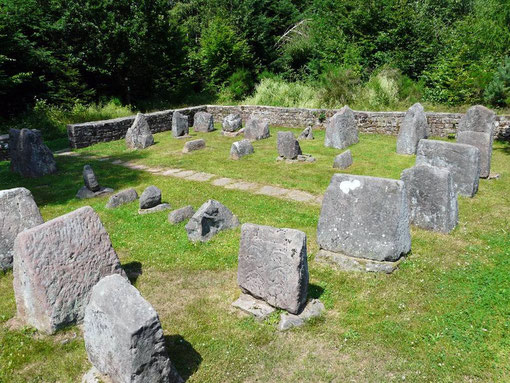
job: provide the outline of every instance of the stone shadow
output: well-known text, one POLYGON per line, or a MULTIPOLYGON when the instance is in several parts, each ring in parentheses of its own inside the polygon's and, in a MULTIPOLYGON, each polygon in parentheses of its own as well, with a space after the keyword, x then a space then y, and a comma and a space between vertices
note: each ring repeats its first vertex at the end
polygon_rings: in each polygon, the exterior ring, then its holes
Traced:
POLYGON ((139 276, 143 274, 142 268, 142 264, 141 263, 137 261, 133 261, 122 265, 121 267, 125 272, 130 282, 134 285, 136 282, 139 276))
POLYGON ((308 286, 308 298, 311 299, 319 299, 325 291, 324 288, 318 285, 310 283, 308 286))
POLYGON ((188 342, 180 335, 165 335, 165 343, 168 354, 173 364, 185 382, 197 371, 202 361, 201 355, 194 349, 192 345, 188 342))

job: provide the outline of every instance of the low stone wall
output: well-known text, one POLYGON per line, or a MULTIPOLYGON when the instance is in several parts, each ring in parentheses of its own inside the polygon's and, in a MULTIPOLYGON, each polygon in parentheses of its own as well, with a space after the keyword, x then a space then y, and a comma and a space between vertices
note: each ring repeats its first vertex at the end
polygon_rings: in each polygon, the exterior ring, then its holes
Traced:
POLYGON ((9 135, 7 134, 5 135, 0 135, 0 161, 4 161, 9 160, 9 152, 8 147, 9 135))
MULTIPOLYGON (((245 122, 252 113, 268 121, 272 126, 293 127, 303 128, 309 126, 319 129, 324 127, 328 119, 336 113, 338 109, 314 109, 243 105, 234 106, 208 105, 181 109, 178 111, 189 116, 189 123, 192 127, 194 114, 199 111, 207 111, 214 116, 215 122, 221 123, 224 117, 231 113, 239 113, 245 122)), ((68 134, 71 148, 83 148, 97 143, 122 139, 134 120, 135 116, 130 117, 68 125, 68 134)), ((378 112, 354 111, 359 131, 363 133, 371 133, 397 135, 405 112, 378 112)), ((457 113, 426 113, 432 136, 445 137, 456 133, 457 126, 463 114, 457 113)), ((171 130, 171 121, 174 110, 166 110, 159 112, 146 114, 149 125, 153 133, 171 130)), ((497 116, 495 137, 499 139, 510 140, 510 116, 497 116)))

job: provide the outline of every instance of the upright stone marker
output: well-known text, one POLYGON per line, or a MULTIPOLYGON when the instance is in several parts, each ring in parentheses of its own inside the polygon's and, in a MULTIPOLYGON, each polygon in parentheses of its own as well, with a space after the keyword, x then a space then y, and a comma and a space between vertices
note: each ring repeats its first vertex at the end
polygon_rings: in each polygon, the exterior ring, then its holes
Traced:
POLYGON ((174 111, 173 115, 172 116, 172 135, 175 137, 180 137, 187 136, 189 133, 189 127, 188 116, 183 114, 178 111, 174 111))
POLYGON ((209 132, 214 130, 214 125, 213 118, 212 114, 205 112, 197 112, 194 116, 194 131, 199 132, 209 132))
POLYGON ((353 258, 369 260, 377 262, 394 262, 411 250, 408 208, 405 187, 403 181, 363 176, 359 176, 337 173, 332 178, 329 186, 324 196, 317 232, 317 242, 322 250, 353 258))
POLYGON ((24 188, 14 188, 0 191, 0 270, 6 270, 12 268, 13 264, 13 249, 16 236, 21 232, 25 230, 41 224, 44 222, 39 210, 30 191, 24 188))
POLYGON ((126 143, 127 148, 132 149, 143 149, 148 147, 154 144, 154 140, 147 121, 144 115, 140 113, 138 113, 132 125, 128 130, 125 137, 126 143))
POLYGON ((94 192, 96 192, 100 190, 100 186, 98 182, 94 172, 90 165, 85 165, 83 171, 83 175, 85 186, 90 190, 94 192))
POLYGON ((236 160, 238 160, 243 157, 250 154, 254 153, 254 149, 252 144, 250 140, 246 139, 243 139, 243 140, 235 142, 232 144, 230 152, 230 158, 236 160))
POLYGON ((95 366, 100 373, 109 377, 113 382, 152 383, 179 383, 183 381, 169 359, 166 350, 162 327, 157 313, 154 309, 126 279, 117 275, 113 275, 102 278, 93 288, 90 299, 85 311, 84 326, 84 335, 85 345, 90 362, 95 366))
POLYGON ((299 314, 306 304, 308 289, 308 275, 306 234, 300 231, 291 229, 282 229, 252 224, 244 224, 241 228, 241 236, 238 267, 238 284, 243 292, 264 300, 272 306, 286 310, 294 314, 299 314))
POLYGON ((279 131, 277 137, 277 147, 279 156, 288 159, 293 159, 297 158, 297 156, 302 154, 302 152, 299 143, 295 138, 293 133, 289 131, 279 131))
POLYGON ((222 130, 228 132, 234 132, 240 130, 242 127, 242 120, 240 114, 229 114, 224 118, 222 126, 222 130))
POLYGON ((345 106, 331 118, 326 129, 325 142, 325 146, 339 149, 343 149, 358 142, 358 134, 357 123, 353 111, 347 106, 345 106))
POLYGON ((458 127, 457 138, 458 143, 466 144, 476 146, 480 151, 480 178, 489 178, 490 172, 495 121, 495 113, 491 110, 481 105, 477 105, 470 108, 467 112, 461 119, 458 127))
POLYGON ((448 169, 425 165, 418 165, 403 171, 401 175, 401 180, 405 183, 410 215, 410 222, 415 225, 424 229, 448 233, 456 227, 458 220, 458 210, 457 197, 454 188, 452 175, 448 169))
POLYGON ((397 141, 397 154, 406 154, 410 155, 415 154, 420 140, 428 137, 429 133, 429 129, 426 115, 424 111, 423 107, 420 103, 416 103, 407 111, 401 124, 397 141))
POLYGON ((209 200, 200 207, 185 226, 189 240, 195 242, 200 241, 205 242, 209 240, 220 231, 234 228, 239 226, 239 220, 226 206, 215 200, 209 200))
POLYGON ((98 216, 91 207, 87 206, 20 233, 15 240, 14 251, 14 291, 16 300, 18 317, 28 324, 42 331, 50 334, 65 326, 79 322, 83 319, 84 311, 89 299, 91 289, 102 277, 113 274, 123 274, 118 258, 113 248, 109 237, 98 216))
POLYGON ((40 177, 48 174, 52 174, 57 171, 56 162, 52 152, 43 142, 41 132, 37 130, 21 129, 10 129, 9 134, 9 153, 11 161, 10 167, 12 172, 18 173, 24 177, 40 177))
POLYGON ((298 140, 313 140, 314 138, 313 134, 313 130, 311 126, 309 126, 302 131, 298 138, 298 140))
POLYGON ((334 160, 333 167, 333 168, 344 169, 345 169, 351 166, 353 162, 351 150, 348 150, 336 156, 334 160))
POLYGON ((439 167, 447 168, 450 172, 453 178, 454 186, 456 192, 464 196, 473 197, 478 190, 480 170, 480 153, 479 149, 471 145, 424 139, 420 141, 417 152, 416 161, 416 165, 421 165, 426 164, 439 167))
POLYGON ((267 121, 260 120, 253 116, 251 116, 246 123, 244 134, 244 138, 251 140, 258 140, 265 139, 270 137, 269 124, 267 121))

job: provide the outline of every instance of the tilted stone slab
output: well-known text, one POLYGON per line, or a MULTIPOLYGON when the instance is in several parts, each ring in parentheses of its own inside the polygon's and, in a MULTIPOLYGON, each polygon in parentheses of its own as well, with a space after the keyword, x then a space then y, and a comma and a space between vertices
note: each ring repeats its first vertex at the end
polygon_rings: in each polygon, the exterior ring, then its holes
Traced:
POLYGON ((13 263, 14 243, 16 236, 21 232, 25 230, 41 224, 44 222, 39 210, 30 191, 24 188, 15 188, 0 191, 0 270, 6 270, 12 268, 13 263))
POLYGON ((411 247, 408 208, 404 183, 398 180, 336 173, 332 178, 323 199, 317 232, 317 241, 321 249, 336 253, 340 253, 352 257, 368 259, 378 261, 395 261, 410 251, 411 247))
POLYGON ((459 122, 458 128, 458 132, 469 131, 485 133, 489 133, 492 137, 495 127, 495 113, 491 110, 481 105, 475 105, 468 109, 465 115, 464 114, 459 122))
POLYGON ((109 377, 113 382, 152 383, 178 383, 183 382, 170 360, 166 351, 164 335, 158 315, 154 309, 127 280, 117 275, 112 275, 102 279, 93 287, 90 299, 85 311, 84 327, 84 337, 86 350, 90 361, 100 373, 109 377))
POLYGON ((336 156, 334 160, 333 167, 333 168, 344 169, 345 169, 351 166, 353 162, 352 155, 350 150, 348 150, 336 156))
POLYGON ((112 274, 123 274, 120 264, 109 237, 98 216, 91 207, 87 206, 22 232, 16 237, 14 248, 14 291, 16 300, 18 317, 28 324, 46 333, 52 333, 65 326, 79 322, 83 319, 85 307, 87 305, 92 287, 103 277, 112 274))
POLYGON ((230 158, 236 160, 238 160, 243 157, 247 155, 252 154, 254 153, 254 149, 252 144, 250 140, 246 139, 239 141, 233 143, 231 147, 230 154, 230 158))
POLYGON ((242 127, 242 119, 240 114, 229 114, 224 118, 222 126, 222 130, 226 132, 235 132, 241 129, 242 127))
POLYGON ((106 208, 112 209, 120 206, 134 201, 138 198, 138 194, 134 188, 130 188, 121 191, 111 196, 107 204, 106 203, 106 208))
POLYGON ((347 106, 345 106, 331 118, 326 129, 325 142, 325 146, 339 149, 343 149, 358 142, 358 134, 357 123, 353 111, 347 106))
POLYGON ((458 211, 457 196, 454 188, 452 175, 448 169, 425 165, 418 165, 403 171, 401 175, 401 179, 405 184, 409 209, 410 223, 425 229, 447 233, 454 229, 458 221, 458 211))
POLYGON ((199 139, 195 140, 189 141, 184 144, 183 153, 188 153, 194 151, 205 149, 206 145, 206 141, 202 139, 199 139))
POLYGON ((226 206, 215 200, 209 200, 200 207, 185 226, 189 240, 195 242, 200 241, 205 242, 209 240, 220 231, 234 228, 239 226, 239 220, 226 206))
POLYGON ((188 116, 181 113, 175 110, 172 116, 172 133, 173 137, 178 137, 187 136, 189 133, 189 127, 188 116))
POLYGON ((147 187, 144 191, 140 197, 139 204, 140 209, 147 209, 152 208, 160 204, 161 204, 161 199, 162 194, 160 189, 153 185, 147 187))
POLYGON ((277 147, 279 156, 283 157, 287 159, 296 159, 298 155, 301 155, 302 153, 299 143, 295 138, 293 133, 289 131, 279 131, 277 135, 277 147))
POLYGON ((254 140, 252 141, 258 140, 265 139, 270 137, 269 124, 267 121, 262 120, 258 119, 253 116, 251 116, 246 123, 244 134, 245 139, 254 140))
POLYGON ((426 115, 422 105, 419 103, 415 103, 412 107, 408 109, 400 126, 397 142, 397 154, 406 154, 410 155, 415 154, 420 140, 428 137, 429 133, 429 129, 426 115))
POLYGON ((297 315, 304 307, 306 303, 308 290, 308 272, 306 238, 306 234, 300 231, 292 229, 282 229, 266 226, 251 224, 244 224, 241 228, 241 237, 238 261, 238 284, 242 291, 264 300, 272 306, 286 310, 297 315))
POLYGON ((302 132, 298 137, 298 140, 313 140, 314 138, 313 134, 313 130, 311 126, 305 128, 302 132))
POLYGON ((214 130, 214 126, 213 115, 209 113, 205 112, 197 112, 194 116, 194 131, 199 132, 209 132, 214 130))
POLYGON ((420 141, 417 152, 416 161, 416 165, 421 165, 426 164, 439 167, 447 168, 450 172, 453 178, 454 186, 456 192, 464 196, 473 197, 478 190, 480 171, 480 153, 479 149, 471 145, 424 139, 420 141))
POLYGON ((146 117, 142 114, 138 113, 133 123, 126 133, 125 139, 127 148, 132 149, 143 149, 148 147, 154 144, 154 139, 148 124, 146 117))

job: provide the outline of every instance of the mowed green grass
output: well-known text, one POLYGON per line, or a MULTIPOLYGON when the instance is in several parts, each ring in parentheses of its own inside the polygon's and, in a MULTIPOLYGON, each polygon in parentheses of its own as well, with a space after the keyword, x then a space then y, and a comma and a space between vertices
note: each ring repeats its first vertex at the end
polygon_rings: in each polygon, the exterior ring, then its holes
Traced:
MULTIPOLYGON (((496 142, 492 170, 502 176, 496 180, 481 180, 479 193, 472 199, 460 198, 460 223, 453 233, 445 235, 412 228, 412 252, 393 275, 382 275, 339 272, 313 262, 317 249, 315 233, 320 207, 215 187, 208 184, 149 174, 98 161, 58 157, 59 174, 34 180, 23 179, 9 172, 7 163, 0 163, 0 189, 24 186, 31 189, 46 221, 89 203, 100 215, 123 265, 142 294, 158 310, 165 332, 169 353, 179 372, 190 382, 345 382, 510 382, 510 144, 496 142), (81 170, 85 163, 91 163, 102 185, 117 188, 135 187, 139 193, 152 183, 162 189, 164 200, 176 208, 190 204, 197 207, 210 198, 220 200, 243 221, 302 230, 308 234, 309 264, 311 281, 310 296, 320 298, 327 307, 326 315, 301 328, 285 333, 276 332, 277 314, 261 324, 239 313, 229 305, 240 295, 235 282, 240 230, 224 231, 205 244, 188 243, 183 223, 172 227, 163 213, 139 217, 136 202, 111 211, 104 208, 107 198, 79 202, 73 197, 82 184, 81 170)), ((228 154, 233 139, 219 136, 219 132, 197 135, 206 137, 209 149, 184 156, 180 152, 184 141, 171 139, 168 132, 156 135, 156 145, 145 151, 126 152, 122 141, 97 145, 81 152, 141 162, 151 166, 174 167, 210 172, 218 175, 295 188, 320 194, 325 190, 334 171, 331 166, 334 155, 342 151, 323 148, 323 132, 317 132, 315 142, 302 142, 303 152, 315 155, 318 161, 312 164, 284 164, 276 162, 275 128, 272 139, 254 143, 256 154, 240 161, 229 161, 228 154)), ((16 314, 11 271, 0 276, 0 382, 78 382, 89 366, 79 327, 72 327, 53 336, 44 336, 30 329, 10 330, 5 323, 16 314)), ((396 156, 394 137, 361 134, 360 143, 351 147, 355 163, 349 173, 398 178, 402 170, 414 164, 414 158, 396 156)))

